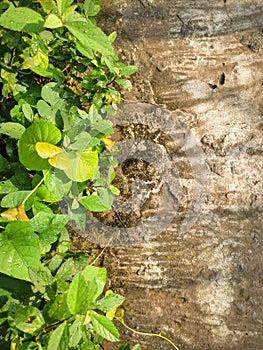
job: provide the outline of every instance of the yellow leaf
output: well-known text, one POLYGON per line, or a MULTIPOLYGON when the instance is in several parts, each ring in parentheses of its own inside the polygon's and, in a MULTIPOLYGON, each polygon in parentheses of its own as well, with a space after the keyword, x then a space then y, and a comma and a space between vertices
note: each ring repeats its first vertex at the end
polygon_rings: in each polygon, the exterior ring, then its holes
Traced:
POLYGON ((119 308, 116 313, 116 318, 121 319, 119 320, 123 320, 125 311, 124 310, 123 308, 119 308))
POLYGON ((19 348, 20 347, 22 338, 21 339, 18 335, 14 335, 16 336, 13 336, 10 346, 10 350, 15 350, 19 348))
POLYGON ((17 217, 18 221, 25 222, 26 222, 30 221, 26 214, 24 207, 24 204, 21 204, 21 205, 17 207, 18 212, 17 217))
POLYGON ((105 296, 112 294, 113 294, 113 291, 110 289, 105 292, 105 296))
MULTIPOLYGON (((112 309, 111 309, 106 312, 106 316, 108 319, 113 320, 115 316, 117 309, 118 308, 114 308, 112 309)), ((105 292, 105 296, 112 294, 114 292, 110 289, 105 292)))
POLYGON ((90 310, 88 310, 86 314, 85 319, 83 325, 86 325, 90 323, 91 321, 90 314, 90 310))
POLYGON ((56 155, 48 159, 48 161, 50 165, 55 167, 61 170, 66 170, 70 168, 71 164, 70 160, 67 156, 64 151, 60 149, 60 152, 56 155))
POLYGON ((37 142, 35 146, 36 151, 40 157, 44 159, 51 158, 55 156, 61 152, 61 148, 47 142, 37 142))
POLYGON ((106 316, 109 320, 113 320, 116 314, 117 308, 112 308, 114 309, 109 310, 106 312, 106 316))
MULTIPOLYGON (((106 316, 108 319, 113 320, 117 311, 117 308, 112 308, 114 309, 111 309, 106 312, 106 316)), ((108 290, 105 292, 105 296, 109 295, 113 293, 113 291, 109 289, 110 290, 108 290)))
POLYGON ((9 221, 15 221, 17 220, 23 222, 28 222, 29 220, 24 209, 24 205, 22 204, 15 208, 9 209, 1 213, 1 217, 9 221))
POLYGON ((38 49, 38 51, 34 57, 33 55, 33 60, 35 68, 36 67, 38 67, 44 70, 46 70, 48 67, 48 56, 44 54, 42 50, 40 49, 38 49))
POLYGON ((32 67, 31 64, 29 64, 25 59, 22 65, 21 69, 30 69, 32 67))
POLYGON ((107 149, 111 150, 113 147, 115 143, 111 138, 111 136, 109 135, 107 135, 103 137, 102 140, 105 145, 107 149))

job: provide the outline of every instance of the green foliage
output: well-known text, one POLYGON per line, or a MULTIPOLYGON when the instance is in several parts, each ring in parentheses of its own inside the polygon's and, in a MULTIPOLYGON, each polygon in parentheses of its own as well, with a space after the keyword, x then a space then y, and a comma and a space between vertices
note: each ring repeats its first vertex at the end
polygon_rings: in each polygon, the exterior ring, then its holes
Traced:
MULTIPOLYGON (((48 256, 44 255, 35 262, 31 261, 27 262, 26 278, 21 274, 19 278, 27 279, 28 283, 22 281, 14 285, 10 284, 10 277, 0 274, 0 302, 1 322, 0 329, 2 336, 6 333, 5 339, 1 339, 17 349, 64 349, 82 349, 83 344, 99 345, 103 339, 113 342, 119 341, 119 334, 113 323, 103 314, 99 314, 97 310, 103 311, 120 306, 124 300, 122 296, 112 293, 112 298, 102 296, 106 281, 106 269, 87 265, 85 258, 81 264, 81 258, 84 254, 72 255, 69 251, 58 255, 53 247, 48 256), (14 289, 15 285, 19 287, 21 282, 21 288, 14 289)), ((8 225, 19 224, 30 228, 31 223, 13 223, 8 225)), ((25 259, 29 259, 29 252, 24 252, 25 259)), ((57 241, 56 248, 62 243, 57 241)), ((34 233, 32 226, 30 234, 34 233)), ((20 261, 16 264, 21 266, 20 261)), ((8 272, 3 268, 4 273, 8 272)))
POLYGON ((112 321, 117 308, 125 300, 122 296, 108 292, 103 296, 106 280, 106 269, 88 265, 86 255, 69 251, 70 243, 67 225, 69 218, 75 220, 77 228, 86 230, 86 210, 98 212, 110 209, 115 195, 120 193, 111 183, 115 175, 114 169, 117 163, 113 153, 112 126, 106 119, 107 113, 115 114, 115 105, 121 101, 121 88, 131 90, 131 83, 125 77, 137 71, 135 66, 126 66, 120 62, 112 44, 116 37, 115 31, 107 37, 97 25, 93 17, 100 11, 100 0, 86 0, 82 2, 69 0, 5 1, 0 3, 0 144, 2 152, 0 159, 0 198, 1 202, 0 219, 0 349, 26 350, 33 349, 53 350, 99 349, 103 339, 113 342, 119 341, 119 334, 112 321), (68 215, 61 214, 60 200, 67 204, 68 215))
POLYGON ((126 66, 120 62, 111 44, 117 33, 112 33, 109 38, 96 25, 92 16, 96 15, 100 8, 100 0, 87 0, 80 4, 73 1, 55 1, 51 0, 28 3, 21 1, 5 1, 0 8, 0 19, 1 63, 0 79, 1 89, 0 132, 2 145, 5 149, 0 164, 0 171, 8 170, 7 176, 3 177, 2 192, 7 194, 2 200, 2 208, 18 209, 1 215, 3 219, 18 219, 18 216, 31 219, 39 207, 41 202, 53 203, 63 199, 67 201, 70 215, 77 222, 85 222, 85 209, 96 212, 110 210, 114 197, 120 191, 110 184, 114 177, 114 169, 116 162, 112 152, 113 143, 110 139, 113 130, 109 122, 104 119, 107 113, 114 113, 116 103, 120 102, 120 92, 118 88, 131 88, 130 82, 122 77, 136 72, 135 66, 126 66), (26 188, 21 184, 17 184, 17 166, 19 162, 25 176, 27 172, 26 188), (100 176, 105 169, 109 168, 107 177, 100 176), (13 201, 9 197, 9 192, 14 192, 13 201), (32 192, 30 198, 25 199, 29 193, 24 190, 32 192), (23 204, 23 208, 17 208, 23 204))

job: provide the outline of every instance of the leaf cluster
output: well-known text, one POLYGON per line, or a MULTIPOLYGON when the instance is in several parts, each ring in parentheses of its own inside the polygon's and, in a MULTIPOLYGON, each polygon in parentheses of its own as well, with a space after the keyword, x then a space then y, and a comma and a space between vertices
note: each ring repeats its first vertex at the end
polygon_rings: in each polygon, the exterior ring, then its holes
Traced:
POLYGON ((10 244, 8 252, 3 252, 2 244, 1 259, 2 272, 8 273, 6 259, 12 257, 13 261, 13 266, 11 274, 18 279, 11 278, 5 274, 0 274, 0 335, 1 349, 45 349, 49 350, 84 349, 99 349, 101 342, 105 339, 111 342, 119 341, 119 333, 106 313, 121 305, 125 298, 108 290, 103 297, 103 292, 106 281, 106 269, 86 264, 88 257, 84 253, 77 254, 65 249, 65 244, 69 242, 62 220, 61 215, 57 215, 58 222, 52 226, 50 221, 49 228, 54 235, 60 230, 57 248, 61 253, 57 254, 52 250, 40 259, 35 258, 40 255, 41 240, 47 240, 46 235, 41 235, 44 231, 43 227, 40 222, 28 223, 19 222, 9 223, 1 238, 8 240, 10 244), (36 234, 33 230, 37 230, 40 234, 36 234))
POLYGON ((122 78, 137 71, 135 66, 125 66, 119 59, 111 44, 117 33, 113 33, 108 37, 97 27, 93 16, 97 14, 100 8, 100 0, 87 0, 82 3, 66 0, 29 2, 20 0, 1 3, 0 10, 0 34, 1 48, 0 63, 1 67, 0 74, 1 95, 0 128, 2 154, 0 160, 0 173, 5 174, 1 184, 2 208, 8 208, 0 217, 10 220, 20 217, 26 219, 25 210, 29 219, 38 212, 40 207, 46 211, 50 210, 43 203, 54 203, 66 199, 70 216, 76 221, 78 229, 84 230, 85 210, 98 211, 110 210, 114 198, 119 192, 111 183, 115 177, 114 169, 117 163, 113 155, 114 143, 111 139, 112 128, 105 118, 108 113, 115 113, 115 105, 120 102, 120 87, 131 89, 129 80, 122 78), (25 190, 32 191, 30 195, 25 190), (37 185, 44 179, 40 186, 37 185), (17 183, 23 179, 23 183, 17 183))

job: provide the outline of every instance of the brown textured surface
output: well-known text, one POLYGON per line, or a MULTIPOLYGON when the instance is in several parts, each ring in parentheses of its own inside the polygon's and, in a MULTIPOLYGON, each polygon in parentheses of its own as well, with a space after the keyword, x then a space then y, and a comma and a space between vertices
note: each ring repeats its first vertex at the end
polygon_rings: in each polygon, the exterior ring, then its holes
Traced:
MULTIPOLYGON (((98 22, 109 32, 116 28, 119 35, 117 42, 120 58, 140 68, 134 79, 134 92, 125 96, 125 100, 141 100, 164 106, 182 118, 199 142, 206 156, 208 171, 207 197, 198 221, 189 231, 182 235, 178 234, 179 222, 175 220, 160 236, 140 247, 110 248, 105 256, 104 263, 109 269, 110 284, 116 291, 126 296, 126 322, 136 329, 155 332, 162 330, 182 349, 193 350, 244 350, 261 350, 263 342, 262 327, 262 242, 263 222, 262 218, 263 190, 262 178, 263 126, 262 112, 263 57, 262 39, 263 19, 263 1, 192 1, 144 0, 138 1, 112 0, 102 1, 104 10, 98 22)), ((143 349, 170 350, 169 344, 152 338, 138 337, 124 330, 122 335, 124 339, 140 342, 143 349)), ((186 161, 179 166, 182 184, 186 189, 183 205, 188 206, 187 191, 192 186, 186 161)), ((115 345, 106 344, 104 349, 116 349, 115 345)))

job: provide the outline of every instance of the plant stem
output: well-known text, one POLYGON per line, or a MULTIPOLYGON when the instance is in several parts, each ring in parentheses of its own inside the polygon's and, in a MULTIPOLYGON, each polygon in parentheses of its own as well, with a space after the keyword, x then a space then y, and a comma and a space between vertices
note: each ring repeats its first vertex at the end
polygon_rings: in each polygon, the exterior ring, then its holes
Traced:
POLYGON ((147 336, 158 337, 166 341, 171 345, 177 350, 179 350, 179 349, 172 341, 161 334, 153 333, 143 332, 135 330, 130 327, 125 323, 123 319, 115 316, 116 319, 127 329, 136 334, 141 335, 147 336))
POLYGON ((104 253, 107 248, 108 248, 110 244, 113 239, 113 238, 112 236, 106 245, 103 249, 91 264, 90 264, 91 266, 95 264, 104 253))
POLYGON ((26 197, 23 201, 22 204, 23 206, 25 203, 28 199, 40 186, 44 181, 49 173, 51 169, 51 166, 47 171, 46 173, 40 181, 32 190, 26 197))

